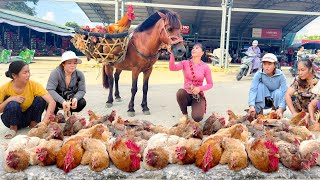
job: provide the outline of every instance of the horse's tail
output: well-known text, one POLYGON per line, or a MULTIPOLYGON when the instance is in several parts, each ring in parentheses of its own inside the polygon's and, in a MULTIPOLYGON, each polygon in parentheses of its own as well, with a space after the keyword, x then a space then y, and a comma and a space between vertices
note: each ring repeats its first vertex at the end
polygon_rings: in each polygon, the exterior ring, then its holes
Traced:
POLYGON ((106 67, 105 66, 107 65, 103 65, 102 72, 103 83, 103 87, 107 89, 109 88, 109 82, 108 77, 106 71, 106 67))

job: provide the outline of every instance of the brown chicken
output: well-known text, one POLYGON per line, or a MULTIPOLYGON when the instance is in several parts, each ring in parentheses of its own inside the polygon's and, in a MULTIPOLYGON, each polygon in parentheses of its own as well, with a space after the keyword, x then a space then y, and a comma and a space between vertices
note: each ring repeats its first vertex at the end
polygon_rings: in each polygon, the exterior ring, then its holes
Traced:
POLYGON ((290 120, 290 123, 296 125, 298 125, 299 124, 302 119, 303 121, 303 119, 306 115, 307 113, 304 111, 302 111, 299 113, 290 120))
POLYGON ((205 122, 203 129, 203 134, 206 135, 210 135, 216 132, 220 129, 225 127, 227 123, 224 117, 221 115, 217 113, 212 113, 212 114, 205 122))
POLYGON ((236 124, 228 128, 221 129, 215 134, 213 135, 230 136, 232 138, 238 139, 244 143, 245 144, 246 144, 248 139, 250 135, 248 128, 245 125, 241 124, 236 124))
POLYGON ((77 133, 82 129, 85 129, 86 127, 86 119, 82 117, 83 118, 77 119, 77 120, 73 125, 71 130, 73 135, 77 133))
POLYGON ((69 136, 73 135, 72 129, 73 125, 77 120, 77 117, 75 115, 71 115, 66 121, 66 123, 64 127, 63 132, 64 136, 69 136))
POLYGON ((228 121, 230 122, 233 121, 237 120, 241 118, 241 116, 235 114, 232 110, 228 109, 227 112, 227 113, 229 117, 228 121))
POLYGON ((192 138, 190 137, 202 139, 203 136, 202 129, 200 126, 200 124, 192 120, 180 120, 176 125, 170 128, 165 127, 161 126, 153 126, 150 128, 152 132, 157 133, 165 133, 171 135, 175 135, 186 138, 192 138))
POLYGON ((242 169, 246 168, 248 165, 248 159, 244 144, 239 140, 237 139, 226 137, 224 138, 223 139, 221 145, 222 145, 223 151, 222 156, 221 154, 220 164, 228 164, 229 169, 235 171, 239 171, 242 169))
POLYGON ((30 151, 27 149, 30 149, 38 145, 41 141, 41 139, 37 137, 31 137, 24 135, 18 135, 11 139, 6 150, 4 154, 5 160, 3 164, 4 165, 4 169, 8 172, 16 172, 21 171, 25 169, 29 166, 30 158, 30 151))
POLYGON ((275 143, 279 150, 280 160, 283 165, 288 168, 294 170, 301 170, 302 168, 302 163, 303 161, 301 155, 299 151, 299 145, 295 145, 285 141, 279 141, 275 143))
POLYGON ((28 136, 33 137, 37 137, 42 138, 46 131, 47 127, 50 123, 56 123, 56 120, 54 115, 50 115, 48 120, 45 120, 39 123, 28 132, 28 136))
POLYGON ((317 140, 305 140, 307 141, 303 141, 300 145, 299 150, 304 161, 302 163, 303 169, 306 170, 310 170, 310 168, 316 165, 320 165, 320 157, 319 159, 320 151, 320 142, 317 140))
POLYGON ((47 140, 43 141, 37 146, 33 148, 30 156, 30 164, 33 165, 47 166, 52 165, 56 163, 56 158, 57 154, 60 150, 62 146, 63 142, 63 141, 55 139, 49 139, 51 140, 47 140))
POLYGON ((310 121, 306 122, 308 130, 318 132, 320 132, 320 123, 317 121, 313 121, 309 119, 309 120, 310 121))
POLYGON ((295 126, 293 125, 289 127, 289 132, 297 136, 301 139, 303 140, 301 141, 311 139, 315 139, 315 137, 312 133, 312 132, 308 130, 305 126, 295 126))
POLYGON ((30 156, 27 150, 23 149, 19 149, 17 150, 9 151, 5 157, 6 157, 4 164, 4 167, 5 171, 10 172, 17 172, 25 170, 29 165, 29 158, 30 156))
POLYGON ((93 138, 98 139, 104 142, 107 142, 111 136, 111 135, 108 128, 103 124, 98 124, 94 126, 89 128, 80 130, 77 134, 69 138, 71 139, 78 136, 90 138, 93 138))
POLYGON ((82 157, 83 157, 84 151, 82 144, 84 138, 79 136, 71 139, 70 139, 63 144, 61 149, 60 150, 57 154, 56 158, 57 161, 56 166, 61 169, 65 172, 67 173, 71 171, 73 169, 80 165, 82 157))
POLYGON ((248 142, 246 146, 246 151, 247 149, 248 156, 255 168, 256 168, 261 171, 269 173, 272 172, 277 171, 279 167, 279 151, 277 146, 270 140, 266 139, 262 137, 257 137, 259 138, 251 138, 248 142))
POLYGON ((162 169, 168 165, 169 161, 169 157, 168 152, 161 147, 157 147, 157 148, 147 150, 145 155, 143 159, 143 167, 147 170, 157 170, 162 169))
POLYGON ((63 135, 63 130, 61 126, 58 123, 52 122, 50 123, 49 123, 47 127, 45 132, 41 138, 48 140, 52 139, 56 139, 63 140, 64 136, 63 135))
POLYGON ((196 152, 200 149, 200 146, 202 142, 202 140, 194 138, 188 138, 190 139, 186 139, 180 140, 178 144, 174 146, 176 155, 175 157, 176 161, 175 163, 182 165, 185 164, 191 164, 195 162, 195 156, 196 152))
POLYGON ((214 135, 203 143, 200 148, 196 153, 195 158, 195 165, 200 168, 205 172, 217 165, 218 165, 223 151, 221 144, 223 137, 224 136, 214 135))
POLYGON ((102 141, 95 139, 90 138, 86 138, 83 142, 83 147, 85 150, 84 154, 82 158, 81 163, 82 165, 86 165, 89 164, 90 169, 95 171, 98 172, 102 171, 108 167, 109 167, 109 157, 106 147, 102 141))
POLYGON ((137 144, 133 141, 122 137, 117 137, 119 138, 114 138, 109 141, 107 147, 109 155, 114 165, 119 169, 126 172, 134 172, 140 169, 140 162, 141 160, 140 149, 137 144))
POLYGON ((123 18, 119 20, 119 21, 114 24, 110 25, 104 28, 108 31, 107 32, 111 34, 116 33, 120 33, 126 31, 130 28, 131 24, 131 21, 134 20, 135 16, 134 15, 134 11, 132 5, 129 5, 127 11, 127 12, 123 17, 123 18))

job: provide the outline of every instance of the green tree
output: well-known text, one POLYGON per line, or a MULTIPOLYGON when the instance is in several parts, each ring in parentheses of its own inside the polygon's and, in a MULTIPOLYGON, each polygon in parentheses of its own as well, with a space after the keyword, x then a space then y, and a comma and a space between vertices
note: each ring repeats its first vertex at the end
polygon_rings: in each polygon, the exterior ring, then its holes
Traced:
POLYGON ((66 22, 65 25, 66 26, 73 28, 79 28, 80 26, 75 22, 66 22))
POLYGON ((8 2, 7 6, 6 7, 10 10, 19 12, 31 15, 31 16, 35 16, 36 14, 35 8, 34 7, 32 8, 30 7, 25 3, 29 2, 33 2, 34 5, 38 5, 37 4, 39 0, 23 0, 23 2, 8 2))

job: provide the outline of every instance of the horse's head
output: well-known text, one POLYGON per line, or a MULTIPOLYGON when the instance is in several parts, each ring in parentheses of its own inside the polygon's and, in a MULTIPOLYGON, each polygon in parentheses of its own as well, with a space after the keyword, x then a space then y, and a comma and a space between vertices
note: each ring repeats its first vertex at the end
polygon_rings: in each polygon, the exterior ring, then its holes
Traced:
POLYGON ((160 41, 165 44, 170 45, 172 51, 176 57, 182 57, 186 51, 185 47, 183 43, 183 39, 181 35, 181 30, 182 26, 178 14, 172 11, 165 10, 161 10, 157 13, 161 16, 161 19, 159 23, 160 37, 160 41))

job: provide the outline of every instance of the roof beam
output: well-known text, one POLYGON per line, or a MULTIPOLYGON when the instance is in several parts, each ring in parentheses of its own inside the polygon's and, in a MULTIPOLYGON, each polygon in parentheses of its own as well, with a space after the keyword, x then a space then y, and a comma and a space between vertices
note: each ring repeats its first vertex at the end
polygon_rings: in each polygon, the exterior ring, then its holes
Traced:
MULTIPOLYGON (((284 11, 282 10, 274 10, 274 12, 270 12, 273 10, 265 10, 265 12, 263 12, 262 7, 263 9, 267 9, 275 5, 276 4, 284 3, 297 2, 307 3, 311 4, 315 4, 315 3, 319 4, 319 1, 317 0, 303 0, 305 1, 299 0, 260 0, 254 7, 254 9, 246 8, 233 8, 233 11, 244 12, 249 12, 239 25, 237 29, 239 34, 240 33, 243 32, 247 29, 249 25, 258 14, 259 13, 269 13, 277 13, 277 11, 279 11, 279 13, 281 13, 280 11, 284 11), (260 10, 254 10, 257 8, 261 8, 260 10)), ((287 14, 300 14, 303 12, 297 11, 287 11, 287 14)), ((313 13, 309 14, 310 15, 313 13)))
MULTIPOLYGON (((205 12, 203 12, 199 10, 198 10, 196 14, 196 16, 193 24, 194 26, 194 32, 198 32, 199 30, 200 25, 201 23, 201 19, 203 19, 204 13, 205 12)), ((200 6, 204 6, 208 5, 208 0, 200 0, 199 4, 197 5, 200 6)))
MULTIPOLYGON (((152 7, 146 6, 147 12, 148 12, 148 16, 151 16, 154 12, 154 8, 152 7)), ((152 3, 152 0, 143 0, 144 3, 152 3)))
MULTIPOLYGON (((292 20, 284 27, 282 31, 283 31, 283 36, 285 36, 289 33, 293 31, 293 32, 297 32, 298 31, 303 27, 313 20, 313 19, 317 18, 317 16, 313 16, 301 15, 297 17, 296 17, 292 20)), ((320 10, 320 4, 315 6, 305 11, 312 12, 319 12, 320 10)))
POLYGON ((104 10, 102 8, 99 4, 95 4, 89 3, 89 5, 97 14, 103 24, 108 23, 106 24, 110 24, 110 20, 107 14, 105 14, 104 10))

